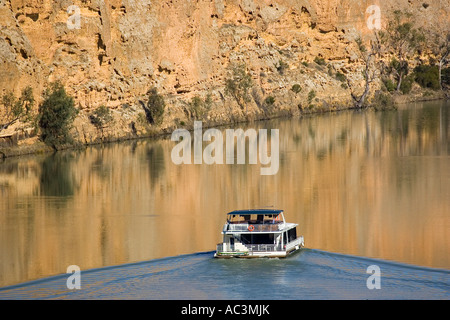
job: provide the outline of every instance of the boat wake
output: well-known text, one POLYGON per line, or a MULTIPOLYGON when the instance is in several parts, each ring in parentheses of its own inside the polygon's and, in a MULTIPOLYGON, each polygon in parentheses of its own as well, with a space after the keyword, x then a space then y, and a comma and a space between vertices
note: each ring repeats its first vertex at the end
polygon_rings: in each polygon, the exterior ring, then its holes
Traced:
POLYGON ((81 288, 77 290, 68 290, 66 283, 69 274, 56 276, 0 289, 0 299, 192 299, 231 300, 236 299, 245 300, 258 299, 262 300, 295 299, 450 299, 450 271, 447 270, 413 266, 387 261, 339 254, 313 249, 303 249, 285 259, 270 258, 250 259, 214 259, 214 252, 203 252, 110 267, 81 271, 81 288), (380 272, 380 289, 370 289, 367 283, 372 274, 367 271, 369 266, 378 265, 380 272))

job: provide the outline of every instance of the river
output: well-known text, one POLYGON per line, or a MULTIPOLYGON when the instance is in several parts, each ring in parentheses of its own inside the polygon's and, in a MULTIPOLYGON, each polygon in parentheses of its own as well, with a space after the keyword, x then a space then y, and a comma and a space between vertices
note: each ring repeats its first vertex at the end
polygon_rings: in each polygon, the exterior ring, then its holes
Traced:
POLYGON ((234 128, 279 129, 279 171, 273 175, 260 175, 261 164, 174 164, 170 154, 176 143, 168 138, 139 140, 93 146, 83 149, 5 159, 0 165, 0 288, 0 299, 19 298, 229 298, 281 299, 290 297, 299 298, 450 298, 450 192, 450 104, 446 102, 427 102, 403 105, 394 111, 353 110, 289 119, 278 119, 224 127, 218 129, 234 128), (300 224, 298 231, 305 239, 305 250, 288 259, 218 260, 212 257, 227 213, 231 210, 270 207, 284 209, 286 220, 300 224), (269 289, 276 285, 286 286, 284 293, 267 297, 263 291, 256 292, 225 284, 237 283, 240 273, 263 278, 269 289), (83 272, 83 290, 66 291, 66 268, 76 264, 83 272), (366 267, 373 264, 381 266, 382 290, 368 290, 366 267))

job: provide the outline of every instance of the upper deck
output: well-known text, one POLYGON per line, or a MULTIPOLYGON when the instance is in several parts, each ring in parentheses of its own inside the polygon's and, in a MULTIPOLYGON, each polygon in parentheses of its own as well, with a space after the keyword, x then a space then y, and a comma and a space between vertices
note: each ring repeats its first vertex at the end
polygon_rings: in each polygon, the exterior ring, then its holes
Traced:
POLYGON ((288 223, 285 222, 283 210, 263 209, 256 209, 252 210, 238 210, 227 213, 227 221, 223 229, 223 233, 246 232, 278 232, 296 226, 296 224, 288 223))

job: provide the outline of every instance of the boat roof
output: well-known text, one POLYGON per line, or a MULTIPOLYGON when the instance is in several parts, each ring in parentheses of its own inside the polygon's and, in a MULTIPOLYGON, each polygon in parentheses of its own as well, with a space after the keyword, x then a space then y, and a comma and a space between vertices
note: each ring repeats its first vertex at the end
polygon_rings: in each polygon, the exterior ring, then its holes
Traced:
POLYGON ((283 212, 283 210, 275 209, 251 209, 249 210, 236 210, 228 213, 227 215, 249 215, 253 214, 264 215, 277 215, 283 212))

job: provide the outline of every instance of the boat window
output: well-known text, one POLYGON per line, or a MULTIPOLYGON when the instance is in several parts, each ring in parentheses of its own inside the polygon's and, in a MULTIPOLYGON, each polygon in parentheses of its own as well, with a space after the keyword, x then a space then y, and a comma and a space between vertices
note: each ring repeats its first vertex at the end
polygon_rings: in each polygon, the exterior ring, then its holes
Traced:
POLYGON ((274 235, 273 233, 263 234, 253 234, 255 233, 247 234, 243 234, 245 233, 241 234, 241 241, 245 244, 274 244, 274 235))
POLYGON ((245 223, 246 221, 244 220, 244 216, 238 215, 232 215, 228 217, 228 222, 235 224, 238 223, 245 223))
POLYGON ((296 239, 297 237, 296 232, 296 228, 291 228, 293 229, 288 230, 288 242, 290 242, 296 239))

